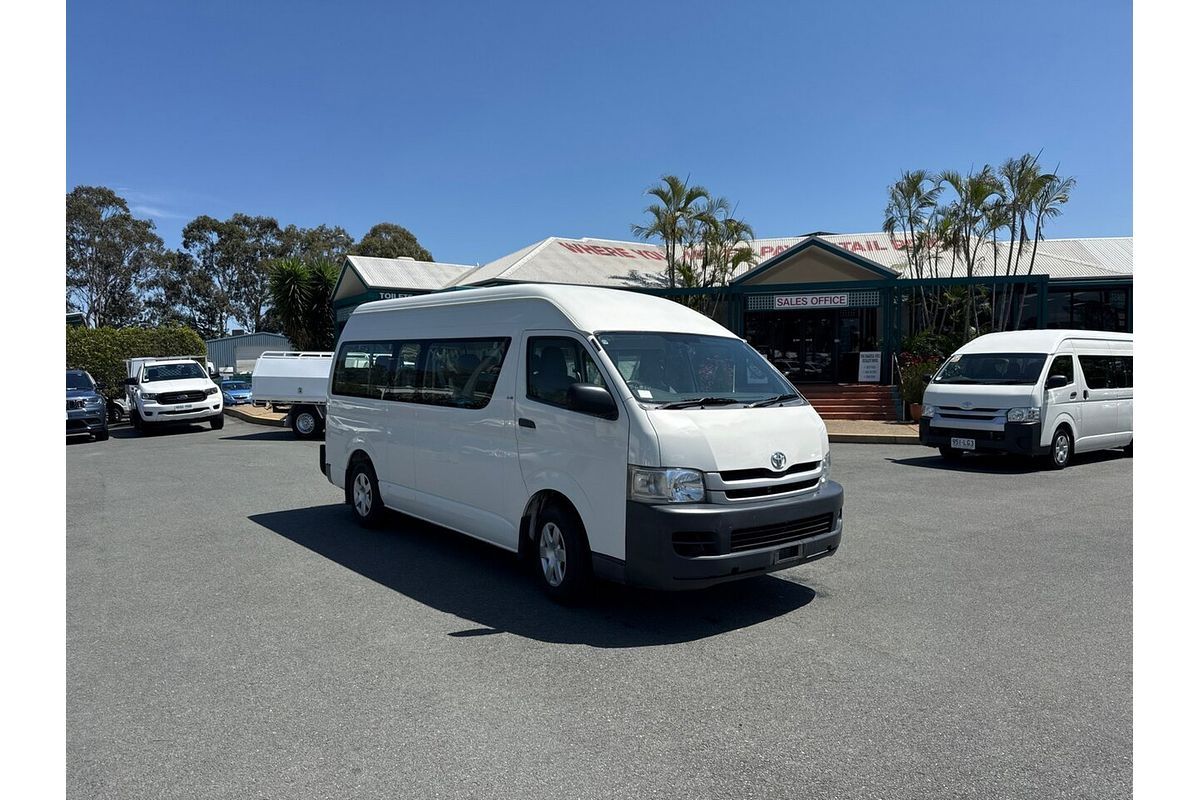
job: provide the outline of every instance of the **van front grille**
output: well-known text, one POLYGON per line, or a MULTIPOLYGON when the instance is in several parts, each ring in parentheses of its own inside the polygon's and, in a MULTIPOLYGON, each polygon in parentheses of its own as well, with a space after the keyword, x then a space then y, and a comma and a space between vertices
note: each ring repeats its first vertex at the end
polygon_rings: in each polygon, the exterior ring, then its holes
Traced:
POLYGON ((815 487, 819 481, 819 477, 814 479, 743 489, 727 489, 725 493, 726 497, 731 500, 746 499, 758 497, 764 497, 809 489, 815 487))
POLYGON ((834 523, 834 514, 828 513, 794 521, 734 530, 731 535, 731 552, 736 552, 772 546, 805 539, 832 531, 834 523))
POLYGON ((719 473, 722 480, 728 482, 777 478, 788 475, 811 471, 817 469, 820 465, 819 461, 795 464, 783 471, 775 471, 764 468, 724 471, 719 473))

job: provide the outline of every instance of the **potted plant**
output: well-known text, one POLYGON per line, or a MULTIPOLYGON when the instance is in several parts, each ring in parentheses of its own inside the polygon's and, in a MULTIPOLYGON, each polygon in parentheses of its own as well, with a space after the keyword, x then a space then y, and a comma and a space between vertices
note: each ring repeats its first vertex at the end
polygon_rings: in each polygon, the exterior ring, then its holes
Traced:
POLYGON ((926 382, 926 377, 935 373, 941 364, 942 359, 938 357, 919 356, 909 353, 902 353, 900 357, 901 373, 900 393, 902 402, 908 410, 912 421, 919 421, 922 410, 922 403, 926 382))

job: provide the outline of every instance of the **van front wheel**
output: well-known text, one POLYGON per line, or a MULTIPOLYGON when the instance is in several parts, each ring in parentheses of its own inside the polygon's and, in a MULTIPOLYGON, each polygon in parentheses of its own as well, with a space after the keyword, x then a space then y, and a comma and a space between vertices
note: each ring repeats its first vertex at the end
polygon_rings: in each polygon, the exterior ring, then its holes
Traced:
POLYGON ((541 585, 550 597, 561 602, 576 601, 582 597, 592 581, 590 547, 580 524, 571 514, 565 513, 558 507, 550 506, 540 516, 535 536, 536 554, 536 571, 541 585))
POLYGON ((1065 427, 1061 427, 1055 431, 1051 442, 1050 463, 1056 469, 1064 469, 1070 462, 1073 452, 1073 441, 1069 430, 1065 427))

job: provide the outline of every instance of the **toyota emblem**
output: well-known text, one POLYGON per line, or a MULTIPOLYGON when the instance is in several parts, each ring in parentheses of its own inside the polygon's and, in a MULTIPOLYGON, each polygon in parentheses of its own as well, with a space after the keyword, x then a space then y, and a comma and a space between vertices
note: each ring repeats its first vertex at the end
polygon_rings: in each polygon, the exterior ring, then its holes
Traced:
POLYGON ((771 457, 771 461, 772 467, 776 470, 782 470, 786 462, 786 456, 781 452, 775 452, 771 457))

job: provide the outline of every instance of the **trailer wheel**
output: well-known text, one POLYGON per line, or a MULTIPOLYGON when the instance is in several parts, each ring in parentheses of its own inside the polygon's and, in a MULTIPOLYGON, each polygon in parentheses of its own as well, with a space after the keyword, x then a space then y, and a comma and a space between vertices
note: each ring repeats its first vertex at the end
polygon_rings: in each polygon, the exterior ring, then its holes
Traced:
POLYGON ((305 439, 312 438, 319 431, 319 422, 318 417, 315 411, 309 407, 302 407, 293 411, 291 415, 291 425, 293 432, 297 438, 305 439))

